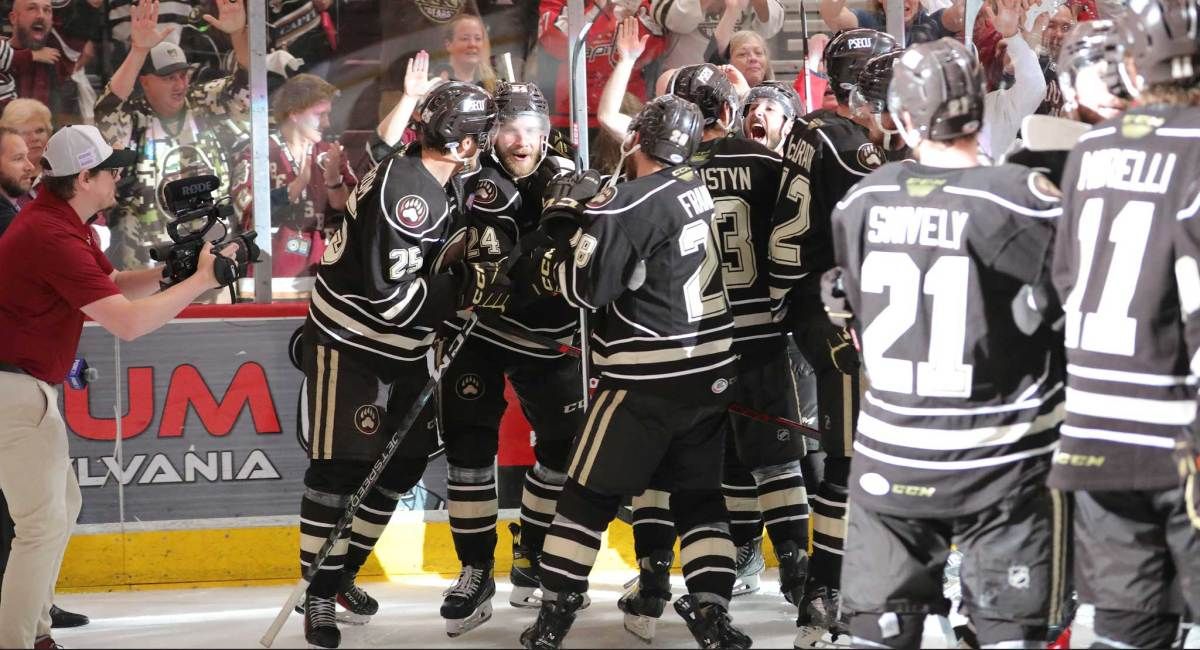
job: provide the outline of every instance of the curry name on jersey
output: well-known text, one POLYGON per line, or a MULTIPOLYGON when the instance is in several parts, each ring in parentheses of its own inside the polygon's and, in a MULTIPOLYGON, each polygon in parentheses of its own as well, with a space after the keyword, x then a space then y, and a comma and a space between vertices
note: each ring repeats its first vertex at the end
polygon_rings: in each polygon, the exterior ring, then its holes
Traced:
POLYGON ((1050 484, 1061 489, 1166 489, 1178 483, 1171 455, 1176 435, 1191 424, 1196 414, 1196 376, 1191 371, 1183 334, 1177 284, 1175 229, 1189 198, 1183 190, 1200 170, 1200 110, 1160 106, 1136 108, 1083 134, 1069 158, 1063 175, 1064 213, 1055 248, 1054 282, 1064 306, 1067 365, 1067 414, 1050 484))
POLYGON ((1044 482, 1063 412, 1061 337, 1043 322, 1027 334, 1017 323, 1011 304, 1028 284, 1049 291, 1049 260, 1056 218, 1062 213, 1056 188, 1041 175, 1016 165, 945 170, 902 161, 884 166, 854 188, 838 206, 833 218, 833 239, 848 298, 860 326, 863 362, 870 381, 859 415, 850 497, 858 505, 889 514, 953 516, 974 513, 995 503, 1021 486, 1044 482))
POLYGON ((778 187, 775 220, 770 238, 769 265, 770 297, 777 307, 791 289, 807 277, 811 287, 815 287, 820 274, 835 265, 830 234, 830 218, 836 203, 844 197, 849 189, 885 162, 885 153, 870 141, 864 128, 832 110, 823 109, 795 119, 783 149, 783 173, 778 187))
POLYGON ((407 153, 395 151, 364 176, 347 203, 347 216, 340 230, 329 239, 312 290, 309 315, 323 338, 321 342, 351 352, 368 353, 378 360, 413 361, 423 359, 426 349, 432 344, 438 324, 453 312, 459 283, 450 273, 444 272, 450 256, 460 255, 465 230, 455 226, 457 220, 451 193, 428 172, 420 160, 418 147, 407 153))
POLYGON ((743 138, 728 137, 703 142, 690 162, 700 173, 714 201, 713 226, 722 256, 722 273, 735 320, 734 351, 739 354, 774 353, 780 351, 782 330, 772 319, 766 268, 772 216, 780 171, 780 156, 759 143, 743 138))
MULTIPOLYGON (((546 179, 554 176, 556 171, 568 171, 574 167, 570 160, 549 154, 540 164, 547 168, 516 182, 492 156, 484 156, 479 174, 474 178, 472 191, 467 201, 467 259, 471 261, 499 261, 510 254, 517 242, 537 227, 541 212, 541 200, 546 179)), ((496 317, 516 329, 531 331, 570 344, 578 327, 578 312, 558 298, 546 297, 523 302, 511 301, 505 312, 496 317)), ((472 337, 485 340, 497 346, 532 357, 547 358, 562 356, 557 352, 547 351, 544 347, 480 322, 472 332, 472 337)))
POLYGON ((733 373, 734 355, 730 352, 734 325, 721 273, 721 254, 712 232, 713 200, 699 174, 689 166, 676 166, 606 189, 587 203, 584 217, 589 223, 577 236, 572 259, 563 261, 557 269, 562 296, 574 306, 599 311, 592 337, 592 361, 603 385, 635 385, 644 390, 661 390, 682 401, 697 395, 688 382, 693 382, 697 390, 724 392, 733 373))

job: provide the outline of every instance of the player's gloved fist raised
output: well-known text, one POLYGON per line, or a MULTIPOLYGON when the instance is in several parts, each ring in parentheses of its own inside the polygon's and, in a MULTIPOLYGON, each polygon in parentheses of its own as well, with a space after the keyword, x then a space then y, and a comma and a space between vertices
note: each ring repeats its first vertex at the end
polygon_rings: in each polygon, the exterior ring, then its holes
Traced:
POLYGON ((571 174, 562 174, 552 180, 547 186, 539 228, 550 236, 560 248, 566 248, 565 244, 583 224, 583 213, 586 202, 600 191, 601 183, 601 176, 595 169, 571 174))
POLYGON ((831 322, 839 328, 847 328, 854 316, 847 301, 843 283, 843 270, 839 267, 834 267, 823 274, 820 281, 821 298, 826 312, 831 322))
POLYGON ((452 273, 461 280, 457 306, 461 309, 469 308, 486 309, 504 312, 511 294, 511 285, 506 275, 501 272, 503 261, 498 262, 462 262, 452 268, 452 273))

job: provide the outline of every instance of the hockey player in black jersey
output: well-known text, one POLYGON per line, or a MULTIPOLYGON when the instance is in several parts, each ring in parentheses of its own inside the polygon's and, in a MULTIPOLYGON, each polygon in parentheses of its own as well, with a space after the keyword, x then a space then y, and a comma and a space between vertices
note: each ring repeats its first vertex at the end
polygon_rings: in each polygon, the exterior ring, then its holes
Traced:
POLYGON ((838 104, 836 110, 819 110, 796 120, 783 148, 783 176, 779 186, 767 266, 773 310, 779 314, 817 376, 818 420, 825 457, 824 473, 813 502, 813 554, 809 568, 809 582, 801 607, 800 632, 796 643, 802 647, 816 642, 827 629, 834 636, 846 631, 835 617, 844 533, 844 521, 854 419, 858 409, 858 359, 847 332, 830 324, 822 309, 819 292, 819 275, 834 265, 828 220, 834 205, 857 182, 885 161, 883 150, 871 140, 864 114, 856 122, 848 104, 858 73, 870 58, 897 48, 893 37, 867 28, 842 32, 829 41, 823 55, 838 104))
POLYGON ((1198 294, 1195 181, 1200 164, 1200 8, 1197 0, 1136 0, 1129 5, 1140 19, 1131 54, 1134 74, 1128 78, 1137 105, 1119 117, 1100 123, 1083 136, 1069 157, 1063 177, 1064 209, 1054 252, 1054 284, 1064 305, 1067 366, 1066 418, 1050 478, 1053 487, 1074 492, 1075 578, 1081 601, 1094 604, 1096 640, 1111 647, 1164 647, 1172 644, 1185 603, 1192 613, 1200 612, 1200 531, 1193 527, 1171 454, 1176 441, 1195 421, 1197 341, 1185 327, 1195 325, 1198 294))
MULTIPOLYGON (((506 375, 512 384, 526 416, 536 432, 535 464, 527 473, 522 500, 520 525, 512 524, 514 547, 511 603, 523 607, 537 607, 533 594, 538 585, 536 564, 565 476, 567 450, 582 421, 582 390, 579 360, 540 347, 507 332, 513 329, 532 331, 570 343, 577 328, 577 312, 559 298, 545 297, 519 303, 515 298, 502 316, 486 316, 475 328, 442 380, 441 423, 448 464, 447 505, 452 537, 463 568, 456 583, 447 593, 441 611, 452 638, 490 619, 495 584, 492 575, 496 542, 497 500, 495 468, 499 424, 505 408, 504 385, 506 375), (488 324, 494 318, 503 321, 504 331, 488 324)), ((497 115, 489 152, 481 157, 481 169, 472 179, 473 191, 467 202, 467 262, 502 262, 519 240, 536 228, 540 217, 542 192, 550 178, 570 170, 572 162, 548 152, 549 119, 546 100, 536 85, 501 83, 496 92, 497 115)))
POLYGON ((751 639, 731 625, 728 608, 733 580, 734 551, 720 487, 723 428, 736 372, 731 346, 734 324, 722 278, 721 259, 712 228, 713 200, 700 174, 686 164, 700 141, 704 120, 694 105, 671 95, 651 100, 633 119, 623 149, 630 154, 633 179, 607 188, 590 199, 599 178, 591 171, 575 184, 553 185, 542 225, 556 241, 549 249, 535 253, 533 285, 541 293, 557 292, 571 305, 598 310, 592 341, 592 360, 600 380, 582 432, 573 444, 564 488, 541 555, 540 572, 544 596, 537 621, 520 636, 528 648, 557 648, 576 617, 604 531, 615 516, 622 496, 640 495, 651 483, 671 489, 670 507, 681 535, 681 562, 689 593, 674 602, 700 647, 748 648, 751 639))
POLYGON ((741 105, 742 123, 742 135, 778 153, 782 152, 784 142, 793 125, 793 120, 803 114, 803 107, 799 96, 789 84, 772 80, 765 80, 754 87, 743 97, 741 105))
MULTIPOLYGON (((739 107, 735 89, 718 67, 708 63, 680 68, 673 84, 673 95, 696 104, 705 121, 701 144, 690 160, 706 184, 714 202, 713 226, 721 253, 723 275, 735 321, 733 350, 738 356, 738 378, 730 391, 733 400, 756 410, 797 420, 799 411, 795 383, 789 366, 784 331, 771 318, 766 274, 759 271, 766 258, 774 196, 770 191, 778 187, 780 157, 757 142, 729 135, 739 107)), ((745 570, 743 591, 756 590, 761 561, 761 532, 764 519, 781 565, 781 589, 796 603, 806 578, 808 506, 800 460, 804 453, 804 438, 783 428, 734 415, 729 421, 722 486, 730 514, 731 536, 738 549, 739 569, 745 570)), ((639 581, 618 603, 626 615, 626 628, 646 640, 653 639, 654 623, 670 596, 668 572, 675 535, 667 492, 655 485, 632 501, 635 546, 642 570, 639 581)))
MULTIPOLYGON (((300 511, 300 564, 307 566, 341 516, 350 494, 360 485, 429 376, 425 355, 437 336, 439 325, 458 309, 502 310, 509 296, 497 262, 464 262, 462 253, 465 231, 460 220, 461 190, 454 177, 478 153, 495 116, 494 100, 475 85, 451 82, 432 90, 423 108, 421 147, 391 154, 361 180, 347 206, 348 218, 330 240, 318 271, 303 336, 302 364, 306 375, 306 409, 301 421, 307 422, 311 454, 300 511)), ((437 440, 431 410, 413 426, 356 515, 348 537, 342 538, 314 577, 304 602, 306 640, 315 647, 337 648, 341 637, 335 622, 335 601, 348 611, 352 622, 364 623, 379 607, 353 580, 389 520, 401 494, 417 483, 437 440)))
POLYGON ((1055 218, 1062 213, 1057 190, 1045 177, 1022 166, 978 167, 978 132, 984 116, 984 77, 977 62, 960 42, 947 38, 910 47, 897 63, 888 104, 919 162, 888 163, 857 184, 835 209, 832 222, 834 247, 846 299, 858 324, 864 366, 870 382, 857 423, 841 601, 857 647, 919 648, 927 614, 948 615, 941 578, 952 543, 962 550, 963 605, 982 647, 1032 647, 1045 641, 1048 620, 1063 590, 1065 529, 1060 497, 1044 486, 1063 411, 1061 336, 1050 328, 1058 313, 1043 314, 1028 304, 1047 305, 1055 218))

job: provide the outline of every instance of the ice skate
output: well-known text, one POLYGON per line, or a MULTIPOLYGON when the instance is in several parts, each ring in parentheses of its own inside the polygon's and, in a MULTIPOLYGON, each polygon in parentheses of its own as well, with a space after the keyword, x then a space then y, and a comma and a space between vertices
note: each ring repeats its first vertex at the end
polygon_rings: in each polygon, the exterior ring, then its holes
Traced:
POLYGON ((618 601, 618 606, 624 614, 624 628, 644 642, 649 643, 653 641, 657 620, 662 614, 671 597, 669 575, 673 554, 670 550, 653 551, 648 558, 642 558, 639 562, 642 566, 639 577, 627 584, 627 590, 618 601))
POLYGON ((785 541, 774 548, 779 564, 780 589, 786 600, 792 604, 797 604, 802 600, 808 572, 808 556, 795 542, 785 541))
POLYGON ((512 606, 520 608, 536 608, 541 606, 541 599, 537 592, 540 586, 538 571, 538 560, 527 546, 523 544, 521 534, 523 526, 514 522, 508 525, 513 539, 512 550, 512 567, 510 571, 510 581, 512 586, 509 601, 512 606))
POLYGON ((674 604, 675 610, 684 620, 700 648, 725 649, 748 649, 753 645, 750 637, 732 625, 731 619, 726 609, 716 603, 700 602, 690 593, 677 599, 674 604))
POLYGON ((542 601, 536 621, 522 632, 520 639, 522 646, 531 650, 553 650, 559 648, 575 619, 577 611, 582 608, 584 598, 582 594, 571 592, 561 592, 553 599, 548 598, 542 601))
POLYGON ((765 567, 765 562, 762 551, 762 537, 759 536, 743 545, 739 546, 737 550, 735 570, 737 571, 733 587, 732 596, 735 597, 757 592, 760 587, 760 576, 765 567))
POLYGON ((336 624, 335 611, 335 599, 315 596, 311 594, 306 594, 304 602, 304 624, 305 638, 310 648, 338 648, 340 644, 340 632, 336 624))
POLYGON ((467 565, 463 567, 456 582, 443 594, 445 598, 440 610, 441 616, 445 619, 447 636, 454 638, 479 626, 491 618, 492 614, 491 598, 495 595, 495 582, 492 573, 493 565, 490 561, 476 565, 467 565))
POLYGON ((799 612, 797 622, 798 631, 794 641, 794 648, 832 648, 849 647, 850 639, 848 627, 838 617, 839 594, 837 590, 810 583, 799 606, 799 612))

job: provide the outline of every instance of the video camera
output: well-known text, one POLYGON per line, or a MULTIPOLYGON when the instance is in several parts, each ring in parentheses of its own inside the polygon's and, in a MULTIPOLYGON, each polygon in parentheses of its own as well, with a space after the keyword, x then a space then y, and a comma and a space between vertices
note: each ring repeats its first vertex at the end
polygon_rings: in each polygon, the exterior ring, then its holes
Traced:
POLYGON ((259 261, 260 250, 254 242, 255 231, 231 236, 227 224, 234 212, 228 196, 215 201, 213 194, 220 185, 220 180, 215 175, 207 174, 166 181, 158 188, 160 205, 173 219, 166 226, 172 243, 156 246, 149 251, 151 259, 164 264, 161 285, 164 289, 186 279, 195 273, 205 241, 213 243, 212 253, 216 256, 214 271, 217 281, 223 286, 229 286, 232 298, 236 302, 236 280, 246 276, 251 264, 259 261), (220 255, 221 250, 233 244, 238 244, 236 260, 220 255))

